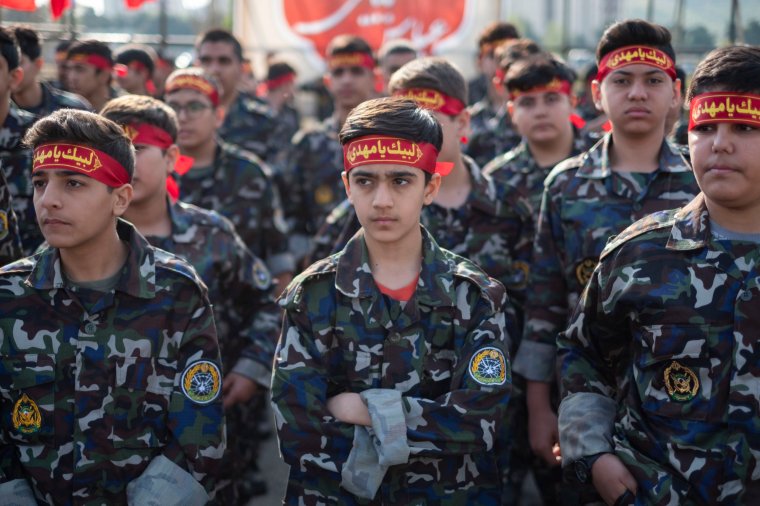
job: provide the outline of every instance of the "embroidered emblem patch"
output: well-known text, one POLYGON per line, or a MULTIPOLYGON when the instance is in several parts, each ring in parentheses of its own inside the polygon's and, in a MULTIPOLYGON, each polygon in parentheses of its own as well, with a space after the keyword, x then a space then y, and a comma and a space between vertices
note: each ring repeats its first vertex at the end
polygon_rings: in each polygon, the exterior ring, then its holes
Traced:
POLYGON ((528 263, 523 261, 516 261, 512 263, 515 271, 514 284, 513 289, 521 289, 526 288, 529 276, 530 268, 528 263))
POLYGON ((181 383, 183 391, 187 398, 199 404, 207 404, 215 400, 218 396, 221 390, 221 374, 217 365, 209 361, 203 361, 195 362, 187 366, 183 374, 181 383))
POLYGON ((576 265, 575 271, 577 280, 581 286, 585 286, 589 281, 597 264, 597 260, 591 257, 584 259, 576 265))
POLYGON ((4 239, 8 235, 9 231, 9 227, 7 213, 0 210, 0 240, 4 239))
POLYGON ((669 396, 676 401, 691 401, 697 394, 699 387, 699 380, 696 374, 689 368, 674 361, 664 370, 664 380, 669 396))
POLYGON ((253 267, 253 273, 255 286, 260 289, 263 290, 269 287, 272 281, 270 273, 266 266, 264 265, 263 261, 257 258, 254 262, 253 267))
POLYGON ((22 434, 32 434, 37 432, 41 429, 42 418, 37 404, 25 394, 16 401, 12 414, 12 422, 15 429, 22 434))
POLYGON ((327 185, 319 185, 315 191, 315 202, 320 205, 324 205, 327 204, 333 200, 333 192, 331 188, 327 185))
POLYGON ((505 383, 506 379, 506 360, 502 351, 493 347, 486 347, 477 351, 473 356, 469 365, 469 372, 472 378, 479 383, 485 385, 501 385, 505 383))

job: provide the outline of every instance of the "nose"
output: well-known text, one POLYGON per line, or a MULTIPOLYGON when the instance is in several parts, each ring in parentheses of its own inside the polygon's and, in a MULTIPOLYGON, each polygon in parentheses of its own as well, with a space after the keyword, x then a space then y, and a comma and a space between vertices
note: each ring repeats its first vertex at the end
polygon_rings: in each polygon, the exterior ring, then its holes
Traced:
POLYGON ((53 184, 49 183, 37 191, 35 201, 37 206, 45 209, 60 208, 61 204, 60 194, 53 184))
POLYGON ((387 182, 379 183, 375 192, 373 200, 373 207, 378 208, 385 208, 392 207, 393 201, 391 193, 387 182))
POLYGON ((641 80, 635 79, 632 84, 629 90, 629 98, 635 100, 640 100, 645 99, 647 95, 645 83, 641 80))
POLYGON ((713 140, 712 151, 716 153, 731 153, 734 147, 731 132, 731 123, 719 123, 716 127, 716 132, 713 140))

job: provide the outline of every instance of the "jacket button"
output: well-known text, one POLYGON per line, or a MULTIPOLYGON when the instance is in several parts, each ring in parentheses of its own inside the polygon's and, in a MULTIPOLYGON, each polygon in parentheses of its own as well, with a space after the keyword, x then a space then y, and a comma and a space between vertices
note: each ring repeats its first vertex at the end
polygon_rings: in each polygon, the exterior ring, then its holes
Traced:
POLYGON ((394 332, 389 335, 389 339, 392 343, 396 343, 400 341, 401 340, 401 336, 398 332, 394 332))
POLYGON ((92 322, 88 322, 85 326, 85 329, 84 329, 87 334, 94 334, 97 330, 97 325, 92 322))
POLYGON ((753 297, 751 291, 749 290, 744 290, 741 294, 740 296, 741 300, 745 301, 750 301, 752 298, 753 297))

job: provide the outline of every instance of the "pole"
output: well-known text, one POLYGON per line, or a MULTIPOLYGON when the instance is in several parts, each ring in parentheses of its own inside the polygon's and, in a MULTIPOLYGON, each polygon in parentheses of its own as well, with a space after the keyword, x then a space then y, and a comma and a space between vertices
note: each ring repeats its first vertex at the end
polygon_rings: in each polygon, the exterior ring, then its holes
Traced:
POLYGON ((647 0, 647 6, 646 17, 647 21, 648 21, 652 22, 654 18, 654 0, 647 0))
POLYGON ((159 15, 160 51, 162 55, 165 55, 165 51, 167 47, 168 26, 167 7, 167 0, 160 0, 159 9, 159 15))

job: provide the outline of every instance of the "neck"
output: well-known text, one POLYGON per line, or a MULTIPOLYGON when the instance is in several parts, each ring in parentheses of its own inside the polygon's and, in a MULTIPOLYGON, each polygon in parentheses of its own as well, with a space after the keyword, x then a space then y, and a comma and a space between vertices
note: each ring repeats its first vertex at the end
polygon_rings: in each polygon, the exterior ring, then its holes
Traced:
POLYGON ((95 111, 100 111, 103 107, 110 99, 110 91, 107 86, 100 88, 89 96, 85 97, 93 107, 95 111))
POLYGON ((760 204, 753 203, 751 205, 738 208, 732 207, 730 208, 718 205, 705 198, 705 204, 708 210, 711 219, 721 226, 733 232, 748 234, 760 234, 760 204))
POLYGON ((546 143, 535 142, 528 141, 528 147, 533 158, 540 167, 546 167, 553 166, 571 155, 574 141, 573 128, 569 128, 563 132, 559 139, 546 143))
POLYGON ((662 130, 641 136, 630 136, 616 135, 613 128, 611 149, 609 154, 611 167, 613 171, 651 173, 658 169, 659 163, 659 156, 664 137, 662 130))
POLYGON ((199 168, 211 166, 214 162, 217 144, 216 138, 212 137, 203 143, 191 148, 181 148, 182 154, 194 158, 193 168, 199 168))
POLYGON ((348 115, 352 109, 347 107, 336 104, 335 107, 334 116, 337 120, 338 131, 340 131, 347 118, 348 115))
POLYGON ((11 95, 13 99, 19 107, 28 108, 38 107, 42 102, 43 96, 42 85, 38 82, 34 82, 32 85, 23 90, 19 90, 11 95))
POLYGON ((226 109, 229 110, 230 105, 234 102, 240 92, 236 89, 233 89, 230 93, 226 93, 220 97, 220 105, 226 109))
POLYGON ((0 98, 0 125, 3 125, 9 113, 10 107, 10 92, 4 98, 0 98))
POLYGON ((460 154, 454 161, 454 166, 449 174, 441 179, 441 184, 438 192, 433 201, 438 205, 445 208, 458 208, 466 202, 472 187, 471 176, 465 165, 463 157, 460 154))
POLYGON ((165 237, 171 234, 171 221, 167 205, 167 195, 164 193, 159 193, 153 197, 141 202, 132 201, 124 215, 124 218, 132 223, 143 236, 165 237))
POLYGON ((496 110, 500 107, 506 102, 506 98, 499 92, 493 84, 489 84, 487 88, 487 96, 490 103, 493 109, 496 110))
POLYGON ((76 282, 88 282, 106 279, 114 275, 125 263, 129 249, 119 238, 115 226, 112 231, 99 240, 80 245, 74 248, 59 249, 63 269, 70 280, 76 282))
POLYGON ((393 289, 402 287, 410 283, 419 273, 422 256, 422 240, 421 229, 417 225, 408 234, 392 244, 378 242, 374 240, 365 233, 365 241, 369 254, 371 271, 374 278, 383 285, 393 289))

